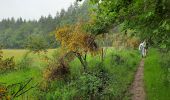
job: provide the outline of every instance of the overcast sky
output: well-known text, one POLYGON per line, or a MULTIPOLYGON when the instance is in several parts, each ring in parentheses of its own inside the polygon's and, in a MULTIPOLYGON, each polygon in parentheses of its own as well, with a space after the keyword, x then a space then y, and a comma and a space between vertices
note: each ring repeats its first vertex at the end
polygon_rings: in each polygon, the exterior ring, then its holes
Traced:
POLYGON ((53 16, 55 16, 57 11, 59 11, 63 8, 66 9, 76 0, 0 0, 0 20, 2 20, 4 18, 10 18, 12 17, 17 18, 21 17, 28 20, 30 19, 33 20, 31 19, 36 19, 40 18, 41 15, 46 16, 48 16, 50 14, 53 16))

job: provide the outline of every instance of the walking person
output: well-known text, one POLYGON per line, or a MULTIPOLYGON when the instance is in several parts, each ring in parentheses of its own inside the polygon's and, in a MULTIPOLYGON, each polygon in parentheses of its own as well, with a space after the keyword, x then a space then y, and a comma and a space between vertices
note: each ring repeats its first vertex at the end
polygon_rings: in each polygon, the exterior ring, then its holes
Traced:
POLYGON ((145 40, 141 43, 140 43, 139 47, 139 51, 140 51, 142 57, 146 57, 146 41, 145 40))

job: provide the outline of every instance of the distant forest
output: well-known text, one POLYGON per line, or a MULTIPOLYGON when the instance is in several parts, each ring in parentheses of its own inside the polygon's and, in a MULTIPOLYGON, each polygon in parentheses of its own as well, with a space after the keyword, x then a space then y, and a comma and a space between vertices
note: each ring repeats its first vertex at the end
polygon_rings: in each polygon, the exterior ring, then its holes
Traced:
POLYGON ((0 22, 0 46, 1 44, 4 49, 17 49, 26 48, 27 44, 28 44, 34 40, 32 39, 37 40, 34 42, 43 42, 43 46, 44 45, 48 48, 54 48, 58 46, 59 45, 56 40, 55 37, 55 35, 53 31, 62 26, 76 23, 79 20, 83 20, 85 21, 89 19, 89 6, 88 1, 85 1, 84 3, 80 5, 77 3, 76 2, 72 5, 66 10, 62 9, 60 12, 56 12, 56 16, 54 17, 53 17, 50 15, 46 16, 48 17, 43 16, 38 20, 31 20, 27 21, 24 19, 20 18, 16 19, 12 18, 4 19, 1 21, 0 22))

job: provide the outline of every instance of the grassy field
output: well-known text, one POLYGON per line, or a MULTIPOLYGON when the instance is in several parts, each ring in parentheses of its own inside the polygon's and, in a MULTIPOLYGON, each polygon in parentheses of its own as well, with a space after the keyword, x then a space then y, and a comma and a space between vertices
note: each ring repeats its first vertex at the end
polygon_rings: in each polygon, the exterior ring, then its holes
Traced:
MULTIPOLYGON (((46 56, 51 56, 52 54, 55 50, 56 49, 51 49, 49 50, 48 50, 47 54, 41 53, 40 55, 32 53, 29 54, 29 58, 30 56, 32 60, 31 61, 31 65, 29 69, 25 69, 19 70, 14 71, 3 74, 0 74, 0 83, 6 83, 6 85, 8 85, 16 83, 23 82, 28 79, 33 78, 33 80, 29 86, 28 84, 28 87, 32 86, 42 81, 42 72, 44 68, 47 64, 47 63, 43 61, 43 57, 46 56)), ((28 51, 29 50, 11 49, 13 50, 7 49, 5 50, 3 50, 3 57, 6 58, 14 56, 14 59, 17 65, 21 60, 22 60, 24 56, 28 51)), ((35 89, 30 90, 27 94, 23 95, 21 99, 26 98, 29 94, 29 98, 34 97, 35 96, 30 96, 34 93, 35 89)), ((27 66, 29 65, 24 65, 27 66)))
POLYGON ((160 63, 162 62, 166 59, 168 59, 168 54, 164 55, 166 56, 161 57, 161 53, 156 50, 157 49, 153 49, 149 50, 149 52, 148 56, 145 60, 144 76, 145 88, 146 88, 147 100, 170 100, 170 83, 166 81, 168 81, 169 80, 165 80, 165 74, 164 67, 166 67, 162 64, 160 63))
MULTIPOLYGON (((28 50, 18 49, 4 49, 2 50, 3 52, 4 59, 5 58, 14 56, 16 60, 17 60, 21 59, 26 52, 28 52, 28 50)), ((47 53, 48 54, 40 53, 41 56, 44 55, 52 55, 52 53, 57 49, 49 49, 47 53)), ((30 55, 35 57, 36 56, 41 57, 39 56, 36 54, 31 53, 30 55)))
MULTIPOLYGON (((106 92, 108 96, 104 96, 107 98, 111 97, 115 99, 123 99, 125 91, 126 93, 128 89, 128 88, 131 83, 133 79, 134 73, 138 65, 140 58, 137 51, 135 50, 124 50, 118 51, 114 49, 108 49, 105 57, 104 64, 103 66, 105 71, 106 69, 108 77, 112 80, 108 81, 107 91, 106 92), (116 55, 120 56, 120 59, 116 59, 115 56, 116 55)), ((43 82, 42 76, 42 72, 47 65, 47 62, 45 62, 41 59, 45 56, 51 56, 55 50, 48 50, 50 51, 46 54, 41 54, 39 55, 31 53, 29 56, 33 58, 31 66, 29 66, 29 69, 18 70, 10 72, 3 74, 0 75, 0 82, 6 83, 7 84, 11 84, 24 81, 27 79, 32 78, 34 79, 28 87, 34 85, 39 82, 43 82)), ((55 84, 58 84, 56 83, 54 84, 56 85, 51 87, 53 88, 51 91, 40 94, 37 90, 39 88, 35 88, 25 94, 19 98, 17 99, 22 99, 20 100, 26 99, 30 100, 31 99, 35 100, 37 97, 37 95, 40 95, 39 99, 50 100, 62 99, 63 100, 74 97, 82 94, 87 92, 80 89, 82 88, 82 89, 86 87, 86 83, 84 86, 80 84, 81 88, 77 91, 76 88, 69 87, 68 83, 60 83, 61 86, 55 84)), ((70 68, 71 72, 70 76, 73 82, 78 80, 82 80, 78 78, 85 77, 82 71, 82 67, 78 59, 76 59, 70 63, 70 68)), ((89 55, 88 56, 88 68, 89 72, 95 72, 97 73, 100 68, 100 57, 98 56, 93 57, 89 55)), ((16 62, 19 62, 27 51, 25 50, 3 50, 5 59, 7 57, 15 56, 16 62)), ((95 84, 91 83, 89 83, 93 85, 95 84)), ((127 96, 126 99, 128 98, 127 96)))

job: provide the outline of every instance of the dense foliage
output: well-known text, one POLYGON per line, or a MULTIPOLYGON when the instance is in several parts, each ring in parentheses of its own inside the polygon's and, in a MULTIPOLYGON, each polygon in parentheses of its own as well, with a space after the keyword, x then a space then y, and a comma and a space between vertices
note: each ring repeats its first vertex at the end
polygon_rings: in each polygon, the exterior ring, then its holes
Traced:
POLYGON ((134 35, 138 36, 142 39, 146 39, 150 42, 149 43, 157 46, 161 48, 164 48, 169 49, 170 45, 170 34, 169 36, 170 30, 170 6, 170 1, 168 0, 91 0, 92 4, 96 7, 94 7, 94 11, 95 13, 93 18, 94 22, 94 23, 91 24, 90 29, 87 29, 90 31, 95 34, 99 34, 106 33, 109 29, 113 28, 118 25, 123 25, 123 30, 126 30, 130 29, 134 30, 134 35))

